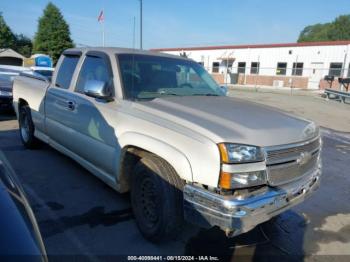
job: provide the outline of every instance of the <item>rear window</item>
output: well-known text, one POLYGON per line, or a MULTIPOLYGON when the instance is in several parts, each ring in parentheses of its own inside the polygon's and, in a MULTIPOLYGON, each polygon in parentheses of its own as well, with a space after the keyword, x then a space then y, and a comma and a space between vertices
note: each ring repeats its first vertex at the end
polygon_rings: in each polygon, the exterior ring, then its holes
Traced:
POLYGON ((67 89, 71 86, 70 85, 74 71, 78 62, 80 57, 79 56, 65 55, 59 69, 55 85, 60 88, 67 89))

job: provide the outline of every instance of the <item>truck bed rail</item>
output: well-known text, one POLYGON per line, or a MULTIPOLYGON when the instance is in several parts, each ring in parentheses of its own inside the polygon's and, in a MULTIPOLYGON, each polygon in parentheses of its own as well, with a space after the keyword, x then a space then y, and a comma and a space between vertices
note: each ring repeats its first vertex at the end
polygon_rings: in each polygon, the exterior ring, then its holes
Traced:
POLYGON ((46 77, 38 73, 32 72, 31 72, 25 71, 27 72, 22 72, 18 75, 22 76, 32 78, 37 80, 44 81, 48 83, 50 83, 50 80, 46 77))

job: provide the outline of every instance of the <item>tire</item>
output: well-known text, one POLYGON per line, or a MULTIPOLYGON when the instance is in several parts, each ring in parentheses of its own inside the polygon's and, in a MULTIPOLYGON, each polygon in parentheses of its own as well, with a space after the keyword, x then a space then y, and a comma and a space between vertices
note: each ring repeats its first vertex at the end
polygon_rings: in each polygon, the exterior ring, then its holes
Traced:
POLYGON ((34 136, 34 132, 35 128, 32 120, 30 108, 26 105, 19 107, 19 128, 21 140, 24 146, 29 149, 33 149, 38 147, 39 143, 38 139, 34 136))
POLYGON ((164 160, 152 155, 143 158, 137 163, 132 174, 131 187, 131 198, 132 206, 136 220, 137 226, 144 237, 152 242, 156 243, 175 238, 181 231, 183 223, 183 193, 184 181, 180 179, 174 169, 164 160))

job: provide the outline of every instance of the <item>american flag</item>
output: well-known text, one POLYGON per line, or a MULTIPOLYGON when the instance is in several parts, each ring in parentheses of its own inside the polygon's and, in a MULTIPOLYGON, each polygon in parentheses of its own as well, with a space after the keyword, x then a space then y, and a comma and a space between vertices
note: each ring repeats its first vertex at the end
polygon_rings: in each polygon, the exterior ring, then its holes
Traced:
POLYGON ((104 12, 102 9, 98 17, 98 22, 103 22, 104 20, 104 12))

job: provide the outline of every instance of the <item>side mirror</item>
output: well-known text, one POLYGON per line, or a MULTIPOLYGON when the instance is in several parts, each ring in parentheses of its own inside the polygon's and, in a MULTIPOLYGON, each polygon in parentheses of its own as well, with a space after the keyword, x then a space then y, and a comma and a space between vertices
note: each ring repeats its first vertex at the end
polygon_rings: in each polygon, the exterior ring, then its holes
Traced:
POLYGON ((84 87, 84 93, 88 96, 103 99, 107 99, 111 98, 111 94, 109 90, 106 82, 97 80, 87 80, 84 87))
POLYGON ((225 96, 228 94, 228 90, 227 86, 225 86, 221 85, 220 88, 222 92, 225 96))

